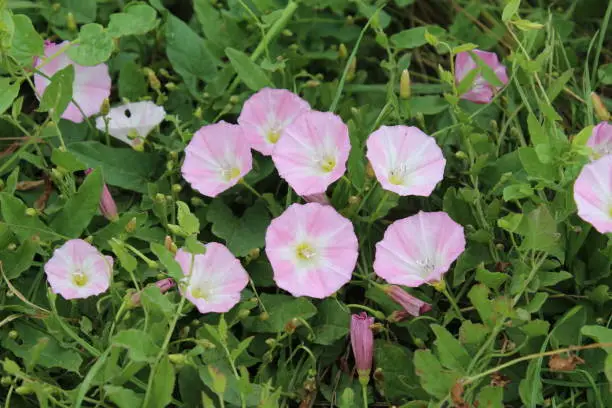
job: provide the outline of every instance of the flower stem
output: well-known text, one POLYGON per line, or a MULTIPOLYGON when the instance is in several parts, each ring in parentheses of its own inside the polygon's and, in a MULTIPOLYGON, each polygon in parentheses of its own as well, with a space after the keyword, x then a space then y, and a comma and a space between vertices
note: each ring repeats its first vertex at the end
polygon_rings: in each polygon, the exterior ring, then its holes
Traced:
POLYGON ((364 408, 368 408, 368 397, 367 384, 362 383, 361 385, 362 391, 363 406, 364 408))
POLYGON ((442 291, 442 293, 446 296, 455 312, 460 320, 465 320, 459 307, 458 306, 454 297, 446 285, 445 285, 442 291))
POLYGON ((249 190, 250 192, 259 198, 262 198, 262 195, 243 179, 241 179, 239 183, 249 190))

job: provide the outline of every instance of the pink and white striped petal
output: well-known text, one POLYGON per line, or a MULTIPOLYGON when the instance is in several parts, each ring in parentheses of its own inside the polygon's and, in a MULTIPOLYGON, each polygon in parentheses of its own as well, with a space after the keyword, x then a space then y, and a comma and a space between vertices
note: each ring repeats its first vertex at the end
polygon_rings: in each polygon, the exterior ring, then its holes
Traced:
POLYGON ((581 218, 595 227, 595 229, 601 233, 608 233, 612 232, 612 155, 607 155, 599 159, 584 166, 575 183, 574 188, 574 197, 578 210, 578 214, 581 218))
MULTIPOLYGON (((463 99, 482 104, 490 103, 495 93, 503 87, 492 85, 485 80, 482 74, 478 74, 475 79, 470 90, 459 96, 463 99)), ((471 51, 483 61, 488 66, 494 71, 497 77, 504 85, 508 83, 508 78, 505 66, 499 62, 500 61, 496 53, 477 50, 471 51)), ((473 70, 479 68, 469 52, 462 52, 457 54, 455 61, 455 79, 458 84, 473 70)))

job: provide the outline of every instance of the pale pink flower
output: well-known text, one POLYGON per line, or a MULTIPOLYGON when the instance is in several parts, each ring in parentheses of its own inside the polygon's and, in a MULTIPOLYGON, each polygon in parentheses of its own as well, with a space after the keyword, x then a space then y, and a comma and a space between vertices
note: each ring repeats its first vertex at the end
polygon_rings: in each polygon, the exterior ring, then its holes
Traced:
POLYGON ((612 155, 607 155, 599 159, 584 166, 575 183, 574 188, 574 197, 578 210, 578 214, 582 219, 591 224, 601 233, 608 233, 612 232, 612 155))
POLYGON ((594 127, 591 135, 586 144, 592 149, 594 159, 607 155, 612 154, 612 124, 604 121, 600 123, 594 127))
POLYGON ((182 175, 194 188, 204 195, 214 197, 238 183, 241 178, 252 169, 252 157, 249 145, 244 142, 244 136, 241 127, 223 122, 204 126, 197 131, 185 150, 186 156, 182 168, 182 175))
POLYGON ((105 292, 109 287, 112 275, 113 263, 113 257, 103 255, 93 246, 81 239, 73 239, 67 241, 54 251, 53 255, 43 267, 52 290, 66 299, 85 298, 105 292))
POLYGON ((309 111, 310 107, 308 103, 295 94, 285 89, 279 89, 263 88, 252 96, 245 102, 237 122, 243 127, 245 136, 252 148, 265 155, 271 155, 286 126, 290 124, 301 114, 309 111))
POLYGON ((384 189, 403 195, 429 196, 438 182, 442 181, 446 161, 441 150, 434 139, 415 127, 399 126, 382 126, 370 135, 367 141, 367 157, 378 180, 384 189))
MULTIPOLYGON (((494 95, 501 87, 495 86, 486 81, 480 72, 472 84, 472 88, 459 97, 477 103, 490 103, 494 95)), ((488 66, 493 70, 497 77, 504 85, 508 83, 508 78, 505 66, 499 62, 498 56, 493 52, 489 52, 478 50, 473 50, 472 52, 477 56, 488 66)), ((455 79, 458 84, 473 70, 479 67, 469 52, 462 52, 456 55, 455 66, 455 79)))
POLYGON ((96 118, 96 126, 100 131, 105 132, 108 124, 108 133, 112 136, 128 144, 134 146, 142 143, 153 129, 161 123, 165 117, 166 113, 163 107, 157 105, 150 101, 143 101, 139 102, 129 103, 111 109, 106 117, 100 117, 96 118))
POLYGON ((272 155, 273 160, 279 173, 300 196, 308 195, 325 192, 328 186, 342 176, 346 169, 346 163, 350 149, 350 142, 348 128, 337 115, 326 112, 311 111, 300 115, 297 119, 287 126, 272 155))
POLYGON ((301 197, 305 200, 304 201, 308 203, 313 202, 325 205, 330 205, 330 202, 328 196, 324 193, 317 193, 319 194, 306 195, 301 197))
POLYGON ((412 287, 420 286, 425 283, 439 281, 448 270, 450 266, 465 249, 465 240, 463 227, 455 222, 444 212, 421 212, 415 215, 396 221, 389 226, 385 232, 383 240, 376 244, 376 253, 373 268, 376 274, 390 283, 412 287))
MULTIPOLYGON (((114 200, 106 183, 104 183, 100 198, 99 207, 101 214, 110 221, 114 221, 118 219, 118 213, 116 204, 114 200)), ((87 174, 89 174, 94 170, 90 168, 84 171, 87 174)))
POLYGON ((313 203, 293 204, 282 214, 271 222, 266 233, 266 253, 273 269, 275 281, 279 287, 289 292, 294 296, 307 296, 315 298, 324 298, 337 291, 350 280, 357 258, 358 241, 351 222, 339 214, 330 206, 313 203))
MULTIPOLYGON (((74 66, 75 74, 73 86, 72 99, 77 103, 84 113, 85 117, 91 116, 99 112, 104 100, 110 96, 111 84, 111 79, 109 74, 107 65, 103 63, 93 66, 82 66, 75 63, 64 52, 55 57, 47 63, 45 63, 50 56, 54 55, 67 45, 67 41, 57 44, 50 42, 46 42, 45 47, 45 57, 37 59, 35 66, 37 69, 41 65, 40 72, 50 78, 58 71, 66 67, 71 64, 74 66)), ((84 118, 81 112, 72 101, 61 116, 64 119, 77 123, 83 122, 84 118)), ((50 81, 48 79, 39 74, 35 74, 34 79, 37 97, 41 98, 50 81)))
POLYGON ((223 313, 228 311, 239 302, 241 292, 246 286, 249 280, 248 275, 238 259, 222 244, 212 242, 205 245, 206 250, 204 254, 192 254, 183 249, 178 250, 175 259, 180 265, 185 275, 184 281, 179 285, 179 289, 184 296, 197 307, 201 313, 223 313))
POLYGON ((402 288, 396 285, 390 285, 385 287, 385 293, 395 302, 404 308, 405 313, 417 317, 431 310, 431 305, 411 295, 402 288))
MULTIPOLYGON (((171 278, 166 278, 164 279, 158 280, 155 284, 159 289, 162 294, 168 291, 176 285, 175 281, 171 278)), ((141 293, 137 292, 132 295, 131 300, 133 306, 137 306, 140 305, 141 293)))
POLYGON ((351 320, 350 332, 351 344, 360 383, 365 384, 369 383, 369 375, 371 371, 373 359, 374 337, 371 327, 374 323, 374 318, 369 316, 364 312, 357 314, 353 314, 351 320))

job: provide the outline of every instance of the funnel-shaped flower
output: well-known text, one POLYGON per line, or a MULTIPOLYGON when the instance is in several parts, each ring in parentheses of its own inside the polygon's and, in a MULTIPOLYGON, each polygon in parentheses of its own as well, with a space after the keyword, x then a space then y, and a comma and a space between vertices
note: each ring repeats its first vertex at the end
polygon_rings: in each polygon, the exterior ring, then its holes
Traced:
POLYGON ((395 285, 390 285, 385 288, 385 292, 389 295, 389 297, 403 308, 405 312, 413 316, 417 317, 424 313, 431 310, 431 305, 411 295, 399 286, 395 285))
POLYGON ((606 155, 612 154, 612 124, 606 122, 602 122, 594 127, 591 135, 587 142, 587 146, 591 148, 593 152, 593 158, 596 159, 606 155))
POLYGON ((370 135, 367 141, 367 157, 370 162, 376 176, 383 188, 401 195, 408 195, 429 196, 438 182, 442 181, 446 161, 441 150, 436 143, 434 138, 427 135, 417 128, 399 125, 401 126, 382 126, 370 135))
POLYGON ((85 298, 105 292, 109 287, 112 275, 113 257, 103 255, 94 247, 82 239, 73 239, 68 241, 54 251, 53 255, 43 267, 52 290, 66 299, 85 298))
POLYGON ((272 156, 279 173, 300 196, 308 195, 325 192, 328 186, 342 176, 346 169, 346 163, 350 149, 350 143, 348 129, 339 117, 331 113, 314 111, 310 111, 301 115, 286 128, 277 144, 272 156))
POLYGON ((310 110, 309 104, 298 96, 288 90, 280 89, 263 88, 252 96, 245 102, 238 120, 239 125, 243 127, 244 133, 252 148, 265 155, 271 155, 282 135, 284 129, 300 115, 310 110))
POLYGON ((353 314, 351 320, 350 335, 352 348, 360 383, 367 384, 369 380, 369 376, 372 366, 374 342, 374 337, 371 327, 374 322, 374 318, 369 316, 364 312, 357 314, 353 314))
POLYGON ((183 249, 178 250, 175 259, 180 265, 186 278, 179 286, 181 293, 196 306, 201 313, 207 313, 212 312, 223 313, 228 311, 239 302, 241 292, 247 285, 249 278, 247 273, 240 263, 224 245, 212 242, 205 245, 206 249, 204 254, 192 254, 183 249))
MULTIPOLYGON (((502 87, 491 85, 484 77, 480 72, 473 81, 471 89, 459 97, 477 103, 490 103, 494 95, 502 87)), ((472 52, 484 62, 487 66, 491 68, 497 77, 504 85, 508 83, 508 78, 505 66, 499 62, 498 56, 493 52, 489 52, 478 50, 473 50, 472 52)), ((478 66, 470 52, 462 52, 456 55, 455 66, 455 74, 456 82, 459 83, 473 70, 478 69, 478 66)))
POLYGON ((194 188, 204 195, 214 197, 238 183, 241 178, 252 169, 252 157, 249 145, 244 142, 244 136, 241 127, 223 122, 205 126, 197 131, 185 150, 186 156, 182 168, 182 175, 194 188))
POLYGON ((293 204, 282 214, 272 221, 266 233, 266 253, 274 271, 274 279, 278 286, 296 296, 307 296, 317 298, 324 298, 334 293, 350 280, 357 258, 358 241, 351 222, 339 214, 330 206, 317 203, 293 204))
POLYGON ((96 127, 101 131, 106 131, 106 127, 105 118, 108 123, 108 133, 112 136, 124 142, 133 146, 142 143, 143 141, 154 128, 162 122, 166 114, 164 108, 149 101, 143 101, 141 102, 129 103, 111 109, 106 117, 98 117, 96 120, 96 127))
POLYGON ((376 244, 376 253, 373 268, 376 274, 390 283, 411 287, 415 287, 425 283, 441 280, 444 273, 446 273, 452 263, 465 250, 465 240, 463 227, 455 222, 445 212, 420 212, 415 215, 396 221, 387 228, 383 240, 376 244))
POLYGON ((578 210, 578 214, 582 219, 591 224, 601 233, 607 233, 612 232, 612 155, 607 155, 597 160, 584 166, 575 183, 574 188, 574 197, 578 210))
MULTIPOLYGON (((57 72, 71 64, 74 66, 75 74, 72 93, 72 98, 82 110, 83 114, 72 101, 61 117, 76 123, 84 121, 83 113, 87 118, 99 112, 104 100, 110 96, 111 80, 106 63, 93 66, 81 66, 72 61, 65 52, 55 56, 69 42, 65 41, 58 45, 48 41, 45 45, 45 56, 36 60, 35 66, 43 74, 50 78, 57 72), (52 60, 47 59, 54 56, 52 60)), ((34 80, 37 96, 41 98, 50 82, 50 80, 39 74, 34 74, 34 80)))

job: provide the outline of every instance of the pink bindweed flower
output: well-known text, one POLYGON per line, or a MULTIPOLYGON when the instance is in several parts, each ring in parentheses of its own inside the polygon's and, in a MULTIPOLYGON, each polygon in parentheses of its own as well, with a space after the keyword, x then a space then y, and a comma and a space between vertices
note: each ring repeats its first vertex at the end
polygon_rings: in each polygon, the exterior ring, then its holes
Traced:
POLYGON ((313 202, 318 203, 324 205, 330 205, 330 202, 328 196, 324 193, 320 193, 316 194, 302 196, 302 199, 307 203, 313 202))
POLYGON ((142 144, 151 131, 162 122, 166 114, 164 108, 150 101, 140 101, 142 102, 128 103, 111 109, 106 117, 100 117, 96 118, 96 128, 104 133, 107 129, 107 121, 108 123, 108 133, 115 138, 133 146, 142 144))
MULTIPOLYGON (((113 198, 107 185, 104 183, 100 198, 99 207, 101 214, 106 218, 111 221, 116 221, 118 218, 118 213, 116 204, 113 198)), ((86 174, 89 174, 94 170, 90 168, 85 171, 86 174)))
POLYGON ((463 227, 455 222, 444 212, 421 212, 415 215, 396 221, 389 226, 385 232, 383 240, 376 244, 376 253, 373 268, 376 274, 390 283, 412 287, 420 286, 425 283, 439 281, 448 270, 450 266, 465 249, 465 240, 463 227))
POLYGON ((238 259, 222 244, 212 242, 205 245, 206 250, 204 254, 192 254, 183 249, 178 250, 175 259, 180 265, 186 278, 179 286, 181 293, 196 306, 200 313, 223 313, 228 311, 239 302, 241 292, 246 286, 249 280, 248 275, 238 259))
POLYGON ((441 150, 434 139, 417 128, 399 125, 400 126, 382 126, 370 135, 367 141, 367 157, 370 162, 376 176, 384 189, 403 195, 429 196, 438 182, 442 181, 446 161, 441 150))
POLYGON ((401 306, 407 314, 417 317, 431 310, 431 305, 413 296, 397 285, 390 285, 385 287, 385 293, 395 302, 401 306))
MULTIPOLYGON (((494 95, 501 87, 493 85, 486 81, 480 72, 473 81, 471 89, 460 96, 462 98, 477 103, 490 103, 494 95)), ((497 77, 504 85, 508 83, 508 78, 505 66, 499 62, 498 56, 493 52, 489 52, 478 50, 473 50, 472 52, 484 62, 488 66, 492 69, 497 77)), ((473 70, 478 68, 477 63, 469 52, 462 52, 457 54, 455 62, 455 79, 458 84, 473 70)))
POLYGON ((612 124, 604 121, 600 123, 594 127, 591 135, 586 144, 592 149, 593 153, 593 158, 596 159, 606 155, 612 154, 612 124))
POLYGON ((286 127, 281 138, 278 142, 272 156, 279 173, 299 195, 310 195, 325 192, 328 186, 342 176, 345 171, 350 148, 348 128, 337 115, 326 112, 311 111, 303 114, 286 127))
POLYGON ((351 222, 336 212, 333 207, 316 203, 294 204, 287 208, 284 213, 272 221, 266 233, 266 253, 273 269, 275 281, 279 287, 289 292, 294 296, 307 296, 315 298, 325 298, 337 291, 350 280, 357 258, 358 241, 351 222))
POLYGON ((374 338, 371 327, 374 323, 374 318, 369 316, 364 312, 357 314, 353 314, 351 320, 350 332, 351 344, 360 383, 366 385, 369 381, 369 376, 371 371, 373 358, 374 338))
POLYGON ((252 169, 252 157, 249 145, 243 141, 244 135, 240 126, 222 122, 215 124, 204 126, 197 131, 185 150, 186 156, 182 168, 182 175, 194 188, 204 195, 214 197, 238 183, 241 178, 252 169))
POLYGON ((94 247, 82 239, 73 239, 67 241, 54 251, 53 255, 44 266, 48 281, 53 292, 59 294, 66 299, 85 298, 103 293, 108 289, 112 277, 113 257, 103 255, 94 247))
POLYGON ((244 133, 252 148, 265 155, 271 155, 285 128, 295 120, 300 114, 310 111, 310 104, 293 93, 284 89, 263 88, 248 99, 244 104, 238 120, 239 125, 244 129, 244 133))
MULTIPOLYGON (((175 281, 171 278, 167 278, 158 280, 155 284, 159 289, 162 294, 167 292, 172 288, 176 286, 175 281)), ((131 297, 131 302, 133 306, 141 305, 140 304, 141 292, 136 292, 131 297)))
MULTIPOLYGON (((84 113, 71 101, 61 117, 72 122, 79 123, 84 120, 83 113, 87 118, 99 112, 104 100, 110 96, 111 80, 106 63, 93 66, 81 66, 72 61, 65 52, 56 56, 46 64, 47 59, 58 52, 69 43, 65 41, 59 44, 49 42, 45 43, 45 57, 36 59, 35 66, 40 72, 50 78, 58 71, 71 64, 74 66, 75 74, 73 86, 72 98, 84 113)), ((34 79, 37 97, 41 98, 50 82, 50 80, 39 74, 35 74, 34 79)))
POLYGON ((599 159, 584 166, 575 183, 574 188, 574 197, 578 210, 578 214, 582 219, 591 224, 601 233, 608 233, 612 232, 612 155, 607 155, 599 159))

